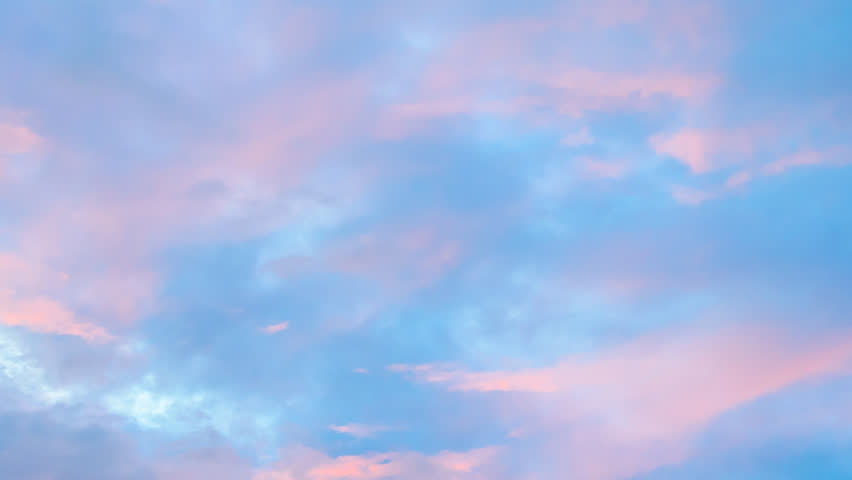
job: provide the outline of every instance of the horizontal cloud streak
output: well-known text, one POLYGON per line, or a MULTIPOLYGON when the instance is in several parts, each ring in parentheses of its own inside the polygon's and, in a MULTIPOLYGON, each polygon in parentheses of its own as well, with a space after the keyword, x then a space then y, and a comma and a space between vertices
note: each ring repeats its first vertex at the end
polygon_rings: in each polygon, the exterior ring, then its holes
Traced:
POLYGON ((280 480, 284 479, 303 480, 365 479, 398 478, 402 477, 414 480, 440 477, 451 479, 482 479, 489 478, 487 468, 499 451, 494 448, 485 448, 462 452, 443 451, 431 456, 415 453, 392 452, 330 458, 319 452, 303 447, 298 447, 289 452, 283 452, 293 461, 278 468, 263 469, 253 475, 253 480, 280 480))
MULTIPOLYGON (((510 371, 473 372, 442 365, 392 365, 390 371, 412 376, 417 381, 442 385, 451 391, 493 393, 505 392, 552 396, 565 407, 558 411, 547 410, 532 431, 590 421, 596 425, 582 435, 599 438, 580 448, 577 459, 587 454, 601 462, 600 456, 616 448, 639 455, 654 442, 683 443, 723 413, 803 381, 848 373, 852 367, 852 338, 848 334, 806 339, 769 327, 726 328, 716 330, 680 331, 648 336, 593 354, 568 358, 551 367, 510 371)), ((632 465, 630 461, 608 473, 601 466, 593 467, 598 473, 589 473, 589 478, 620 478, 630 470, 641 471, 683 457, 672 450, 674 457, 648 452, 644 461, 632 465)))

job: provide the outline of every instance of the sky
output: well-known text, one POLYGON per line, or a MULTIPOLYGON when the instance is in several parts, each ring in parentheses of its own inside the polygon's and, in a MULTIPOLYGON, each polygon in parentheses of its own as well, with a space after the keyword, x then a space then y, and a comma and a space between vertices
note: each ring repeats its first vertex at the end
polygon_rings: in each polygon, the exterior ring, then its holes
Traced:
POLYGON ((852 2, 844 0, 525 0, 243 0, 31 0, 0 2, 0 477, 12 480, 826 480, 852 478, 852 55, 852 2))

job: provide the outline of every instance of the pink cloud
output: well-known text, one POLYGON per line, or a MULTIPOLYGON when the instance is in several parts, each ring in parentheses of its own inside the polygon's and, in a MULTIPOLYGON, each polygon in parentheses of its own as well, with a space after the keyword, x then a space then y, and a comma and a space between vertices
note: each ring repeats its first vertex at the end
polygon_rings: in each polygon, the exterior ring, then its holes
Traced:
POLYGON ((460 473, 468 473, 472 472, 481 466, 493 461, 497 455, 498 449, 494 447, 487 447, 464 452, 443 451, 432 458, 435 464, 446 471, 460 473))
POLYGON ((680 400, 692 398, 691 402, 680 402, 686 416, 705 419, 718 412, 812 376, 832 373, 843 367, 846 361, 852 359, 852 335, 842 335, 796 345, 794 334, 765 327, 727 328, 718 332, 672 332, 644 337, 593 356, 568 359, 553 367, 515 371, 469 372, 438 365, 391 365, 389 371, 411 373, 420 381, 445 384, 449 390, 470 391, 517 391, 545 393, 611 385, 617 387, 619 395, 636 396, 655 404, 660 403, 660 415, 677 416, 668 403, 668 391, 684 389, 680 400), (690 387, 714 384, 713 394, 689 392, 690 387), (700 370, 706 373, 702 378, 683 376, 684 371, 700 370), (630 390, 635 386, 642 386, 633 393, 620 390, 630 390))
POLYGON ((266 326, 261 329, 264 332, 268 334, 274 334, 286 330, 289 326, 289 322, 285 321, 277 324, 271 325, 266 326))
POLYGON ((473 372, 447 365, 395 365, 388 369, 411 377, 417 381, 442 385, 451 392, 512 392, 526 395, 524 405, 533 405, 532 414, 518 413, 515 402, 497 403, 496 421, 506 421, 527 441, 543 441, 541 448, 553 455, 560 451, 574 452, 557 462, 586 479, 621 479, 666 463, 678 461, 688 456, 692 437, 720 414, 797 383, 848 372, 852 364, 852 334, 848 332, 833 336, 803 337, 794 332, 769 326, 727 327, 714 331, 701 329, 675 330, 649 335, 599 352, 569 357, 553 366, 522 370, 473 372))
POLYGON ((709 145, 704 135, 694 130, 683 131, 670 135, 658 135, 651 137, 650 142, 653 147, 658 153, 673 156, 686 165, 695 173, 703 173, 710 170, 712 166, 708 158, 708 153, 709 145))
POLYGON ((447 384, 447 388, 452 391, 479 391, 483 392, 498 391, 519 391, 541 393, 548 393, 557 391, 561 388, 554 380, 553 372, 546 370, 527 370, 512 372, 487 372, 475 373, 456 370, 450 366, 435 364, 412 365, 396 364, 387 367, 390 372, 411 374, 420 381, 431 383, 438 383, 447 384))
POLYGON ((45 141, 42 138, 26 126, 15 125, 3 123, 0 123, 0 156, 5 155, 12 155, 26 153, 35 149, 45 141))
POLYGON ((175 219, 184 207, 180 202, 169 202, 170 182, 163 181, 160 191, 147 194, 136 185, 124 185, 122 191, 117 188, 95 187, 88 193, 58 200, 52 208, 34 215, 18 228, 15 234, 18 245, 17 253, 40 263, 58 266, 74 279, 65 293, 75 304, 91 313, 92 321, 103 321, 114 326, 126 326, 154 308, 158 274, 152 269, 151 255, 166 239, 175 219))
POLYGON ((802 152, 783 157, 764 166, 763 171, 764 173, 773 175, 780 174, 791 168, 810 165, 817 165, 823 162, 824 156, 817 152, 802 152))
POLYGON ((2 118, 0 118, 0 180, 4 180, 6 173, 6 163, 11 156, 37 151, 44 142, 42 138, 26 126, 24 126, 2 122, 2 118))
MULTIPOLYGON (((85 190, 57 188, 48 208, 35 210, 10 230, 16 255, 60 269, 75 278, 63 294, 74 309, 87 312, 86 318, 111 330, 127 327, 142 317, 166 306, 159 299, 160 274, 156 258, 165 248, 197 242, 255 236, 272 230, 305 214, 298 203, 310 186, 311 175, 323 167, 322 155, 367 128, 352 120, 364 104, 365 77, 356 75, 352 77, 315 78, 307 85, 288 85, 235 113, 232 130, 226 135, 194 141, 178 146, 171 160, 156 163, 142 171, 92 184, 85 190)), ((82 156, 57 144, 55 165, 67 168, 82 156)), ((5 129, 3 135, 16 140, 12 145, 16 151, 35 142, 19 129, 5 129)), ((350 185, 361 185, 356 174, 332 193, 361 194, 350 185)), ((77 170, 94 167, 86 162, 77 170)))
POLYGON ((757 129, 721 130, 687 128, 670 134, 658 134, 651 137, 648 141, 658 154, 671 156, 690 168, 691 172, 695 174, 703 174, 737 161, 736 159, 748 154, 754 150, 756 141, 762 133, 757 129))
MULTIPOLYGON (((619 109, 637 110, 651 106, 656 96, 668 96, 680 99, 702 98, 718 84, 717 78, 705 75, 670 72, 646 74, 598 71, 576 68, 559 71, 541 71, 537 64, 519 71, 514 81, 531 89, 545 89, 544 93, 484 99, 479 90, 464 86, 444 86, 439 90, 420 93, 415 99, 399 103, 390 107, 379 124, 379 135, 383 137, 400 138, 428 125, 430 120, 460 115, 487 114, 519 117, 534 125, 542 121, 542 116, 556 118, 563 114, 578 118, 588 111, 619 109)), ((569 138, 565 141, 572 143, 590 141, 582 137, 569 138)))
POLYGON ((329 429, 330 429, 338 433, 350 435, 359 438, 366 438, 374 436, 378 433, 391 430, 391 428, 389 427, 378 425, 354 424, 346 424, 344 425, 329 425, 329 429))
POLYGON ((11 296, 0 293, 0 323, 10 326, 19 326, 38 333, 45 333, 78 336, 89 342, 103 342, 110 341, 114 338, 104 329, 98 325, 78 320, 73 313, 55 301, 41 297, 22 299, 16 299, 11 296))
POLYGON ((80 320, 59 297, 66 293, 69 287, 69 277, 66 273, 54 271, 46 266, 32 262, 22 257, 6 253, 0 253, 0 324, 23 327, 35 332, 78 336, 90 342, 100 342, 109 341, 114 338, 103 328, 95 324, 80 320))
MULTIPOLYGON (((651 37, 661 36, 662 32, 677 32, 679 37, 690 28, 683 29, 688 14, 670 15, 657 12, 650 16, 647 5, 636 6, 636 2, 609 1, 606 6, 572 8, 568 6, 542 16, 499 21, 480 25, 448 40, 429 60, 428 64, 404 94, 386 109, 379 121, 377 133, 381 137, 399 138, 429 128, 437 120, 450 117, 484 114, 518 118, 531 125, 559 124, 564 115, 577 117, 591 111, 621 109, 636 110, 652 108, 664 97, 690 102, 702 100, 720 84, 719 76, 711 73, 687 71, 674 63, 669 67, 624 71, 588 66, 568 56, 542 53, 561 38, 572 41, 579 31, 592 25, 614 28, 622 24, 639 24, 642 33, 651 37)), ((577 137, 567 136, 564 142, 575 145, 589 142, 588 136, 580 132, 577 137)), ((670 4, 665 10, 687 10, 670 4)), ((699 22, 693 22, 694 31, 700 31, 699 22)))
POLYGON ((392 459, 390 455, 376 455, 371 458, 355 457, 340 457, 333 462, 327 465, 323 465, 312 468, 308 473, 308 477, 319 480, 344 478, 359 479, 369 479, 387 477, 401 473, 397 469, 397 465, 385 462, 392 459))
POLYGON ((680 203, 691 205, 697 205, 711 199, 724 195, 727 191, 742 188, 759 176, 767 176, 780 175, 794 168, 809 166, 842 166, 852 163, 852 156, 847 149, 836 148, 823 151, 802 151, 782 156, 776 160, 754 168, 741 170, 729 175, 724 184, 720 188, 713 190, 700 190, 687 187, 677 186, 673 188, 672 193, 673 198, 680 203))
POLYGON ((452 480, 489 480, 497 478, 494 464, 499 450, 493 447, 482 448, 463 452, 442 451, 432 456, 414 452, 397 452, 375 453, 331 458, 321 452, 303 447, 294 447, 282 452, 283 457, 279 465, 256 470, 252 480, 334 480, 338 479, 359 480, 402 478, 413 480, 430 480, 436 478, 452 480))
POLYGON ((752 176, 751 172, 747 171, 741 171, 736 173, 729 176, 724 185, 728 188, 736 188, 741 187, 745 185, 752 180, 752 176))
POLYGON ((664 71, 645 73, 598 71, 586 69, 571 69, 554 72, 556 73, 542 77, 542 83, 565 92, 570 92, 578 97, 598 98, 600 103, 605 99, 626 99, 635 94, 643 98, 661 94, 677 98, 703 97, 717 85, 718 81, 715 77, 674 71, 664 71))
POLYGON ((56 271, 46 266, 32 262, 23 257, 9 253, 0 253, 0 288, 4 288, 28 292, 57 289, 65 285, 69 278, 68 274, 60 271, 56 271))
POLYGON ((801 151, 784 156, 763 166, 761 170, 764 175, 776 175, 781 174, 790 169, 798 167, 822 165, 827 166, 842 166, 852 163, 852 151, 840 148, 823 151, 801 151))

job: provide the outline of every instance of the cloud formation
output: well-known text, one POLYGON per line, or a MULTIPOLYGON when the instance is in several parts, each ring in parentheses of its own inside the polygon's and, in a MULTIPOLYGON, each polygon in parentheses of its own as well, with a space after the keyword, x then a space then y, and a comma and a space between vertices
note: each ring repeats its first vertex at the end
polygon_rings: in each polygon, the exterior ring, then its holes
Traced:
POLYGON ((849 384, 852 246, 852 144, 852 63, 840 45, 852 44, 848 1, 818 0, 807 8, 792 0, 740 3, 717 0, 490 1, 436 2, 158 1, 104 2, 0 2, 0 354, 0 471, 17 479, 238 480, 425 479, 488 480, 746 478, 847 478, 849 384))

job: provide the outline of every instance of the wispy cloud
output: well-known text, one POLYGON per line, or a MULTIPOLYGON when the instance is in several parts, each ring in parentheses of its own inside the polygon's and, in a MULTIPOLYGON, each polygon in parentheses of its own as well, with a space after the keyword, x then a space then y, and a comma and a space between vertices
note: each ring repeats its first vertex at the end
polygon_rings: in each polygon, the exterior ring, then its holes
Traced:
MULTIPOLYGON (((577 451, 573 458, 588 469, 588 478, 622 478, 682 458, 693 435, 709 422, 723 413, 803 381, 847 373, 852 355, 852 336, 847 333, 798 342, 796 334, 765 326, 670 332, 649 336, 593 354, 567 358, 554 366, 530 369, 493 371, 471 371, 447 365, 391 365, 389 371, 411 376, 414 380, 439 385, 456 392, 511 393, 533 395, 539 398, 540 418, 527 425, 525 433, 560 430, 560 425, 594 423, 582 429, 589 442, 572 446, 577 451), (629 456, 617 467, 593 466, 604 457, 617 451, 629 456), (649 450, 654 444, 681 445, 681 449, 653 453, 649 450), (640 463, 627 459, 633 455, 645 457, 640 463), (553 409, 554 402, 564 408, 553 409)), ((501 410, 500 415, 515 418, 524 416, 501 410)), ((561 442, 573 442, 571 434, 566 438, 560 434, 561 442)))
POLYGON ((108 341, 114 338, 108 332, 98 325, 76 319, 74 314, 59 304, 49 299, 37 297, 29 299, 19 300, 0 295, 0 323, 10 326, 21 326, 36 332, 78 336, 88 341, 99 342, 108 341))
POLYGON ((490 471, 493 476, 493 467, 489 468, 498 453, 498 449, 492 447, 472 450, 464 452, 443 451, 431 456, 413 452, 393 452, 331 458, 320 452, 303 447, 295 447, 281 452, 285 456, 280 467, 262 469, 255 473, 253 480, 280 480, 284 479, 303 480, 366 479, 376 479, 402 477, 416 480, 440 477, 451 479, 472 479, 499 478, 494 476, 488 477, 490 471))
POLYGON ((329 425, 328 428, 338 433, 349 435, 359 438, 366 438, 371 437, 379 433, 391 430, 393 428, 385 426, 350 423, 352 424, 336 425, 329 425))
POLYGON ((648 139, 651 145, 657 153, 673 157, 689 168, 693 174, 703 174, 737 162, 736 160, 751 153, 755 148, 759 132, 747 129, 724 130, 700 129, 689 128, 668 134, 657 134, 648 139))
POLYGON ((280 323, 266 326, 261 328, 262 331, 268 334, 273 334, 289 329, 289 322, 284 321, 280 323))

